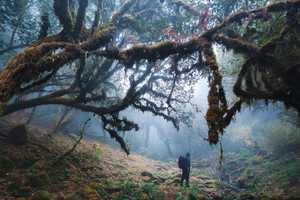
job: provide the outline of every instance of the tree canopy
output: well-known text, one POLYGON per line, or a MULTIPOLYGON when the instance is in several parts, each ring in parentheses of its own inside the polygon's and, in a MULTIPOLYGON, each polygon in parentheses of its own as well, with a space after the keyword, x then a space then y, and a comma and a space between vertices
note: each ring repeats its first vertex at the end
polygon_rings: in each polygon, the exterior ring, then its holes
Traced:
POLYGON ((18 37, 18 44, 3 42, 0 51, 1 55, 15 49, 26 47, 23 51, 11 58, 0 71, 0 115, 4 116, 20 110, 43 105, 62 105, 93 113, 101 118, 105 130, 120 143, 125 152, 130 152, 119 132, 139 129, 138 125, 124 117, 120 118, 119 113, 127 108, 132 107, 143 112, 150 112, 171 122, 178 130, 184 121, 185 110, 184 105, 189 103, 194 85, 201 77, 206 77, 210 88, 207 99, 209 106, 205 117, 208 127, 208 141, 212 144, 218 143, 219 138, 243 104, 251 105, 254 100, 261 99, 267 103, 271 101, 282 101, 288 108, 293 107, 300 113, 300 47, 299 14, 300 0, 274 1, 227 1, 135 0, 119 0, 115 1, 105 0, 58 0, 50 1, 21 0, 2 3, 1 21, 0 32, 10 34, 11 41, 18 37), (236 99, 228 99, 224 89, 222 80, 225 75, 221 73, 216 58, 216 47, 226 51, 231 50, 243 60, 243 64, 234 72, 236 76, 233 89, 236 99), (30 26, 24 15, 29 16, 40 17, 40 26, 30 26))

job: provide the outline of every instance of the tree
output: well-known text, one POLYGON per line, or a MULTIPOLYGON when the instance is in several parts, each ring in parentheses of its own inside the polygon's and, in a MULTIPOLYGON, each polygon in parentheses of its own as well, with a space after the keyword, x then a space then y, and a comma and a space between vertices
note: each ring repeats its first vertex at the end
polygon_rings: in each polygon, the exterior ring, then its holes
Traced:
POLYGON ((62 105, 93 113, 102 119, 104 129, 119 142, 124 151, 129 154, 129 149, 118 132, 138 129, 137 124, 119 116, 119 112, 131 106, 138 110, 151 112, 171 122, 179 130, 179 106, 189 102, 189 90, 201 75, 207 76, 210 88, 208 96, 209 107, 205 116, 208 126, 208 141, 215 145, 219 140, 219 134, 223 134, 224 130, 243 103, 251 104, 254 99, 281 101, 288 107, 294 107, 300 112, 299 73, 299 23, 298 10, 300 6, 300 0, 279 1, 254 9, 251 1, 242 1, 248 6, 237 6, 239 1, 230 1, 229 8, 235 8, 232 14, 226 10, 221 15, 208 7, 219 6, 213 0, 210 5, 196 1, 190 1, 191 5, 179 0, 159 1, 118 0, 120 1, 54 0, 53 9, 63 29, 52 36, 46 36, 47 16, 44 12, 39 39, 11 60, 0 70, 0 116, 7 115, 19 110, 48 104, 62 105), (242 54, 245 60, 238 74, 233 90, 237 98, 229 108, 222 82, 222 78, 213 45, 220 44, 226 49, 231 49, 237 54, 242 54), (13 102, 14 95, 29 94, 30 99, 13 102), (42 91, 43 95, 37 97, 36 93, 42 91), (239 10, 245 7, 253 10, 239 10), (94 10, 94 15, 89 14, 94 10))
MULTIPOLYGON (((49 6, 51 7, 50 3, 45 1, 27 0, 13 0, 9 1, 5 1, 1 2, 0 15, 0 20, 1 24, 0 27, 0 31, 3 37, 0 38, 1 43, 0 48, 0 57, 7 53, 14 53, 21 49, 26 47, 33 43, 36 39, 38 35, 38 21, 42 14, 44 9, 45 11, 49 6)), ((49 34, 53 31, 49 30, 49 34)), ((48 23, 48 28, 50 25, 48 23)), ((53 15, 50 16, 53 17, 53 15)))

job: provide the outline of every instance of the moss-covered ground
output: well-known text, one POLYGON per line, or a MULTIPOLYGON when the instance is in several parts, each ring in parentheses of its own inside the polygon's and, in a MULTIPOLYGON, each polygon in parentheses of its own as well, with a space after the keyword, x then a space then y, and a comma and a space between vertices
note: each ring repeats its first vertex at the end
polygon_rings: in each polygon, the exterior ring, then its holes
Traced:
MULTIPOLYGON (((276 155, 262 155, 254 154, 250 151, 225 155, 222 169, 218 172, 218 159, 212 159, 192 160, 192 172, 190 180, 191 184, 189 189, 179 186, 181 170, 177 167, 176 160, 169 160, 164 162, 151 159, 138 155, 132 154, 128 156, 122 151, 108 145, 97 142, 86 136, 71 154, 62 159, 62 155, 71 149, 79 137, 73 134, 66 135, 58 133, 49 137, 47 129, 37 126, 28 126, 30 142, 24 145, 13 145, 4 137, 0 137, 0 199, 14 199, 23 200, 27 199, 40 200, 56 199, 81 200, 114 199, 118 200, 131 199, 236 199, 299 199, 300 191, 299 177, 300 161, 296 155, 287 159, 274 159, 276 155)), ((2 119, 0 124, 2 136, 8 133, 10 129, 16 125, 14 120, 2 119)))

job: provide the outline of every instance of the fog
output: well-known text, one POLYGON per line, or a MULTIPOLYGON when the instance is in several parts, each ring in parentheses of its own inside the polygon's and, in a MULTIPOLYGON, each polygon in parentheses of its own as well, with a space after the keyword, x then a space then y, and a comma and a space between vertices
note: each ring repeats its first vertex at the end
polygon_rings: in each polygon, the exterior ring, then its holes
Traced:
POLYGON ((300 125, 299 60, 300 56, 299 17, 300 0, 274 1, 246 1, 116 0, 57 0, 51 1, 16 0, 0 2, 0 118, 0 147, 0 199, 8 193, 20 198, 47 199, 99 199, 133 199, 164 199, 153 195, 161 193, 170 199, 239 199, 259 199, 276 194, 280 197, 295 195, 300 198, 300 125), (177 161, 180 155, 184 156, 188 151, 191 156, 191 169, 182 167, 182 177, 177 161), (183 175, 191 178, 192 188, 182 188, 183 175), (24 140, 22 144, 12 140, 20 137, 13 135, 20 129, 24 140), (66 198, 59 196, 57 188, 68 188, 63 195, 71 195, 66 198), (47 198, 36 198, 37 194, 45 193, 44 189, 50 191, 47 198), (49 184, 43 188, 41 182, 49 179, 49 184))
MULTIPOLYGON (((139 154, 150 158, 164 161, 171 159, 173 160, 189 151, 194 159, 201 159, 211 157, 217 160, 220 155, 220 144, 215 145, 211 145, 206 141, 208 128, 205 119, 205 115, 208 105, 207 100, 208 86, 206 78, 202 78, 195 86, 195 93, 190 105, 185 108, 190 111, 192 116, 189 124, 181 124, 178 132, 174 127, 172 123, 165 120, 161 117, 155 116, 151 113, 145 111, 144 113, 132 108, 127 109, 120 113, 120 118, 125 117, 139 125, 139 131, 119 132, 120 136, 123 136, 127 144, 131 150, 131 154, 139 154)), ((221 138, 222 148, 226 158, 226 153, 237 152, 253 148, 253 143, 264 149, 264 140, 263 135, 267 124, 276 124, 281 123, 282 113, 286 113, 286 109, 282 103, 270 103, 267 105, 262 101, 255 101, 251 107, 247 106, 243 106, 240 112, 237 113, 232 123, 227 127, 221 138)), ((119 144, 113 139, 103 130, 101 120, 89 113, 78 111, 71 109, 68 115, 75 115, 75 117, 65 126, 59 131, 65 134, 72 134, 79 135, 82 129, 83 124, 88 118, 92 119, 84 133, 83 137, 88 137, 100 142, 109 144, 119 149, 119 144)), ((61 106, 43 106, 38 108, 34 115, 34 121, 49 127, 51 132, 59 120, 59 116, 63 114, 66 108, 61 106)))

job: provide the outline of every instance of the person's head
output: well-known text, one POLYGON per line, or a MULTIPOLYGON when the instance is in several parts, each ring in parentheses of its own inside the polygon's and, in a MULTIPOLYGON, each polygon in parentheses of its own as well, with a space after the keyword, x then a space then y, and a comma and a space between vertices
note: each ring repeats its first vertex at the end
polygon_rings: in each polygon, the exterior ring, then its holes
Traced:
POLYGON ((190 152, 187 152, 186 155, 186 157, 190 157, 190 152))

